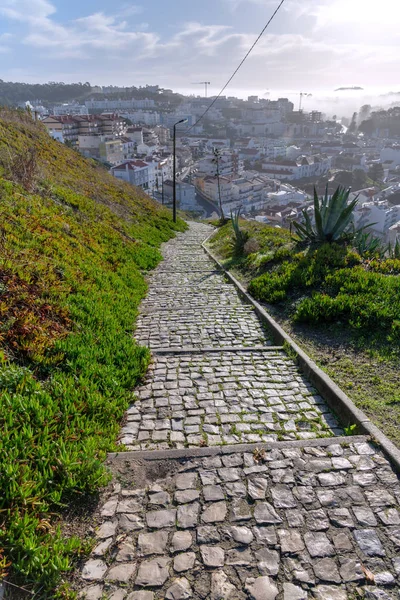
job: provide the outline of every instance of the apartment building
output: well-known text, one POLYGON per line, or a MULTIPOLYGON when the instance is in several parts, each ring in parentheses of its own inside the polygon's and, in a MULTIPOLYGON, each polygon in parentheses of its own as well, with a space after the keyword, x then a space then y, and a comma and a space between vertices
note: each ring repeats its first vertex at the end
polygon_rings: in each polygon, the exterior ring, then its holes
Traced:
POLYGON ((50 135, 62 141, 68 141, 77 146, 79 136, 91 136, 96 135, 112 137, 118 137, 124 135, 126 128, 125 121, 115 114, 111 113, 99 115, 65 115, 57 116, 51 115, 43 119, 42 122, 46 127, 50 135))
POLYGON ((127 160, 110 169, 112 176, 148 191, 149 185, 149 167, 144 161, 138 160, 127 160))

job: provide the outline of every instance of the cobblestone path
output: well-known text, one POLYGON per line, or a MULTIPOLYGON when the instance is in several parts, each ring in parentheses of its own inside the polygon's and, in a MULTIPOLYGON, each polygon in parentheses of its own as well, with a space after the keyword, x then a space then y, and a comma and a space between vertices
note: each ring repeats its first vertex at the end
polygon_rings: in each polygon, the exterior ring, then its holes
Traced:
POLYGON ((242 303, 234 287, 228 283, 199 246, 211 230, 206 225, 192 224, 189 231, 164 246, 164 261, 150 278, 150 289, 142 307, 135 337, 152 348, 154 361, 143 384, 137 390, 138 400, 129 408, 120 441, 131 452, 115 454, 108 461, 116 482, 109 488, 99 509, 95 548, 81 570, 80 596, 89 600, 188 600, 306 600, 400 599, 400 488, 398 478, 379 450, 365 436, 343 437, 342 429, 321 398, 281 348, 275 348, 251 307, 242 303))

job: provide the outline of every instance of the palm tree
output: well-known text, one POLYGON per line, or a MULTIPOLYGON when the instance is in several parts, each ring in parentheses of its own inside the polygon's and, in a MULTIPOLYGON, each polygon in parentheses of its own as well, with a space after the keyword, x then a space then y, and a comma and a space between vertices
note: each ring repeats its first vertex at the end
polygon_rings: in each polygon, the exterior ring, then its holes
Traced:
POLYGON ((216 173, 218 189, 219 204, 220 212, 220 219, 222 223, 224 219, 224 214, 222 206, 221 188, 220 183, 220 166, 221 152, 219 149, 215 148, 213 150, 213 157, 212 161, 216 166, 216 173))

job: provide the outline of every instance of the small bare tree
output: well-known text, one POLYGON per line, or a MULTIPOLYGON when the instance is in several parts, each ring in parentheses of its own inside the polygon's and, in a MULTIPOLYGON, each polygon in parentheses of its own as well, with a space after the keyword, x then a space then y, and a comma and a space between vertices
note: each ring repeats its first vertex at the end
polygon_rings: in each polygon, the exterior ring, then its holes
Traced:
POLYGON ((11 151, 10 148, 4 148, 0 156, 0 163, 3 167, 4 171, 4 177, 22 186, 26 191, 31 192, 36 188, 36 186, 39 174, 39 168, 36 148, 33 146, 26 150, 20 151, 11 151))

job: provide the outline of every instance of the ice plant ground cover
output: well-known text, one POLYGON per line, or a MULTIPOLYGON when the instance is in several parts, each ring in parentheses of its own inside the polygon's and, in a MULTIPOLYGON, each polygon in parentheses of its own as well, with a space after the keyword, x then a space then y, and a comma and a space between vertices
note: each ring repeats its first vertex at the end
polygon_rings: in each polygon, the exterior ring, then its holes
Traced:
POLYGON ((60 573, 70 568, 72 559, 85 549, 85 544, 77 538, 65 539, 55 522, 58 512, 63 506, 97 490, 108 478, 102 464, 107 452, 113 449, 124 412, 132 398, 134 386, 146 371, 150 355, 148 350, 135 344, 133 333, 138 304, 146 292, 145 273, 160 261, 159 245, 187 226, 181 221, 174 225, 169 213, 136 189, 109 176, 106 170, 50 138, 43 127, 24 112, 0 109, 0 423, 1 430, 0 445, 0 565, 13 581, 53 598, 60 573))

